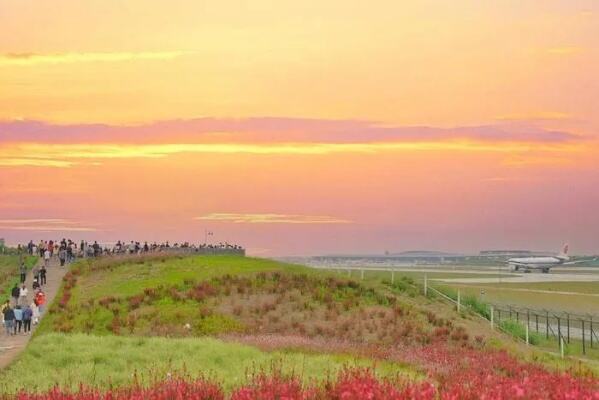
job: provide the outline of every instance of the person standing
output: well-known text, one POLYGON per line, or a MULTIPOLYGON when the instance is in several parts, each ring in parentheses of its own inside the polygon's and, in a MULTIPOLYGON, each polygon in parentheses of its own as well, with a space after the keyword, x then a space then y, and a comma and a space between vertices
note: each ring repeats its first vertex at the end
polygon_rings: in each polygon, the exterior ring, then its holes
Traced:
POLYGON ((14 326, 14 334, 21 333, 23 317, 23 310, 22 310, 20 305, 17 305, 14 310, 14 320, 15 318, 14 326))
POLYGON ((73 255, 74 253, 73 248, 73 244, 69 243, 66 248, 67 260, 68 263, 71 263, 73 259, 73 255))
POLYGON ((32 270, 32 272, 34 283, 36 280, 39 284, 39 267, 36 265, 35 265, 32 270))
POLYGON ((39 323, 40 315, 39 308, 36 302, 36 300, 35 300, 31 303, 30 307, 32 311, 32 321, 34 325, 37 325, 39 323))
POLYGON ((18 304, 19 299, 20 295, 20 290, 17 284, 16 283, 11 291, 11 295, 15 302, 15 305, 18 304))
POLYGON ((26 280, 27 268, 24 262, 22 261, 19 268, 20 272, 20 283, 24 284, 26 280))
POLYGON ((4 324, 6 332, 6 335, 9 336, 13 335, 14 323, 15 317, 14 310, 13 310, 10 306, 10 305, 5 308, 4 313, 4 324))
POLYGON ((23 306, 25 306, 27 303, 28 291, 25 284, 24 283, 20 289, 19 304, 23 306))
POLYGON ((24 334, 29 334, 31 330, 31 324, 33 315, 33 311, 31 307, 29 305, 25 305, 25 307, 23 310, 23 328, 24 334))
POLYGON ((46 249, 44 252, 44 264, 46 268, 49 267, 50 257, 51 259, 51 254, 50 250, 46 249))
POLYGON ((65 264, 67 257, 67 253, 66 244, 65 246, 61 246, 58 253, 60 264, 60 265, 62 268, 65 264))
POLYGON ((38 307, 40 316, 43 313, 46 300, 45 293, 40 289, 37 293, 35 297, 36 303, 38 307))
POLYGON ((6 300, 5 303, 0 306, 0 317, 2 324, 3 326, 4 324, 4 312, 10 305, 10 301, 8 300, 6 300))
POLYGON ((40 269, 40 283, 42 286, 46 284, 46 278, 47 270, 45 265, 43 265, 40 269))

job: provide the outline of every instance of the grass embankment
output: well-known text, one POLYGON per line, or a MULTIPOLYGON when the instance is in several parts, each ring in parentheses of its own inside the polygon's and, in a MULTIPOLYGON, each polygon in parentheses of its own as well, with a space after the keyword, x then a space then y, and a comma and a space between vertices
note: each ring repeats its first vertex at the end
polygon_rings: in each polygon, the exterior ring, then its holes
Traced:
POLYGON ((441 318, 433 318, 426 312, 402 300, 402 281, 377 288, 367 287, 353 280, 301 267, 265 260, 237 257, 196 257, 166 258, 158 257, 119 263, 106 259, 87 264, 81 263, 74 266, 49 314, 38 329, 38 334, 50 332, 133 335, 138 336, 169 336, 180 337, 223 334, 233 332, 251 334, 295 334, 317 337, 384 343, 394 343, 408 339, 423 343, 442 336, 448 336, 457 329, 459 338, 466 336, 452 323, 441 318), (445 329, 433 334, 439 326, 445 329))
MULTIPOLYGON (((244 283, 249 289, 256 274, 283 271, 291 274, 300 273, 313 277, 314 271, 298 266, 282 264, 274 261, 233 256, 198 256, 194 257, 152 255, 145 257, 117 259, 84 260, 74 265, 58 295, 51 312, 42 323, 37 333, 60 332, 79 332, 95 334, 134 334, 140 336, 192 336, 242 331, 243 327, 237 319, 214 310, 216 292, 221 286, 220 278, 224 277, 229 281, 244 277, 244 283), (185 328, 186 324, 191 324, 191 329, 185 328), (212 282, 209 287, 203 282, 212 282)), ((235 297, 245 293, 232 293, 229 287, 228 297, 235 297)))
MULTIPOLYGON (((15 283, 19 283, 19 261, 20 257, 16 254, 4 254, 0 256, 0 303, 3 303, 10 298, 10 292, 15 283)), ((32 268, 37 262, 37 257, 33 256, 23 256, 26 265, 28 269, 32 268)))
MULTIPOLYGON (((248 375, 261 370, 268 371, 274 366, 281 367, 283 372, 301 376, 305 380, 321 380, 334 375, 344 366, 374 367, 373 361, 340 355, 320 354, 305 354, 298 352, 264 352, 253 347, 206 337, 181 339, 108 336, 103 337, 80 334, 48 334, 35 339, 20 359, 1 375, 0 392, 13 393, 22 389, 29 391, 44 391, 57 384, 61 387, 76 390, 80 381, 95 387, 105 388, 131 384, 134 375, 143 383, 149 383, 156 378, 163 379, 170 375, 184 374, 194 377, 203 374, 213 376, 228 389, 244 383, 248 375)), ((410 377, 414 375, 397 364, 379 363, 375 366, 378 373, 389 376, 399 374, 410 377)))
MULTIPOLYGON (((401 341, 428 341, 438 325, 444 327, 441 334, 445 338, 457 330, 456 343, 462 343, 465 333, 449 321, 434 318, 402 302, 397 295, 407 290, 400 282, 377 289, 366 287, 355 281, 306 268, 267 260, 228 256, 151 256, 119 259, 82 260, 74 264, 55 300, 24 354, 0 376, 0 382, 10 382, 6 390, 46 388, 56 383, 76 386, 80 383, 98 385, 130 383, 133 371, 143 373, 185 369, 191 373, 212 373, 227 385, 238 383, 252 363, 258 368, 280 359, 283 369, 292 369, 308 378, 332 375, 344 364, 372 365, 373 361, 344 347, 328 350, 284 345, 265 352, 248 345, 220 341, 214 336, 234 334, 251 338, 255 335, 276 335, 284 341, 296 337, 389 344, 401 341)), ((413 376, 415 370, 398 363, 380 361, 379 356, 376 369, 413 376)))

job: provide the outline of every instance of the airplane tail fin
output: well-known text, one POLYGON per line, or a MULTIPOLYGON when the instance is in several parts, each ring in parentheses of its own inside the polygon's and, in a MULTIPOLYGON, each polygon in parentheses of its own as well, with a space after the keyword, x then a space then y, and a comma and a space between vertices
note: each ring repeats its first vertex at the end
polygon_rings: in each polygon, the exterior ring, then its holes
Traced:
POLYGON ((568 258, 569 246, 570 245, 566 243, 561 251, 559 255, 561 257, 568 258))

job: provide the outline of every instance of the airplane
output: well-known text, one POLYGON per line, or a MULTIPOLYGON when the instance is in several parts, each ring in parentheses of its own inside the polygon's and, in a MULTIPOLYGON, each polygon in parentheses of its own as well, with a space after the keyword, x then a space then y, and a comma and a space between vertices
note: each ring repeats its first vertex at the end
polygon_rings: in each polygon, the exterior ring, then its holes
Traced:
POLYGON ((570 265, 589 261, 585 260, 570 261, 570 257, 568 255, 569 245, 565 244, 562 250, 558 255, 554 256, 531 257, 519 258, 512 258, 507 260, 508 265, 513 268, 513 271, 519 271, 521 268, 524 272, 528 273, 534 270, 539 270, 543 273, 548 273, 552 267, 563 265, 570 265))

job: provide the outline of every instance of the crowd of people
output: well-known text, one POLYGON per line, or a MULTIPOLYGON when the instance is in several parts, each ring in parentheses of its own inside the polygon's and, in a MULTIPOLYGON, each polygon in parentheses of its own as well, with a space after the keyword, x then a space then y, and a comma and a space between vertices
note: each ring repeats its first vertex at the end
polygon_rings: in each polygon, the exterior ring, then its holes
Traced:
POLYGON ((15 283, 11 291, 11 298, 1 305, 1 313, 2 321, 7 336, 13 336, 19 334, 30 334, 32 325, 37 324, 46 304, 46 295, 43 288, 47 283, 47 277, 50 259, 46 257, 45 252, 42 265, 35 265, 32 270, 31 291, 27 288, 27 274, 28 270, 24 258, 20 257, 19 274, 19 284, 15 283))
POLYGON ((46 296, 43 289, 47 282, 47 277, 50 267, 50 262, 53 258, 58 260, 61 268, 79 258, 83 258, 116 255, 139 254, 154 252, 173 251, 208 253, 245 252, 242 246, 225 243, 195 245, 188 242, 171 244, 167 241, 162 243, 153 242, 153 243, 133 241, 128 242, 119 240, 114 245, 101 245, 97 242, 77 241, 64 238, 60 241, 41 241, 37 243, 30 241, 25 245, 19 245, 17 250, 20 255, 19 276, 19 283, 14 285, 11 291, 11 298, 1 305, 0 314, 7 335, 30 334, 32 325, 37 324, 46 304, 46 296), (32 269, 32 275, 31 282, 27 282, 28 269, 22 256, 25 252, 30 255, 39 256, 43 262, 36 264, 32 269))
POLYGON ((151 243, 146 242, 132 241, 128 242, 119 240, 114 245, 102 245, 95 241, 93 243, 82 240, 79 242, 63 239, 59 242, 51 241, 41 241, 37 244, 31 241, 25 246, 19 246, 19 250, 25 249, 29 255, 39 255, 47 264, 52 256, 57 256, 62 266, 73 261, 79 257, 96 257, 105 255, 138 254, 150 252, 175 251, 177 250, 193 252, 199 252, 207 250, 220 251, 243 251, 243 247, 235 244, 224 243, 195 245, 188 242, 170 244, 169 241, 159 243, 155 242, 151 243))

